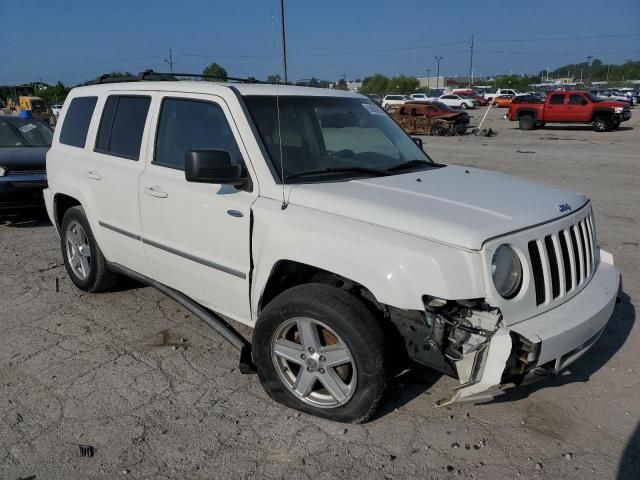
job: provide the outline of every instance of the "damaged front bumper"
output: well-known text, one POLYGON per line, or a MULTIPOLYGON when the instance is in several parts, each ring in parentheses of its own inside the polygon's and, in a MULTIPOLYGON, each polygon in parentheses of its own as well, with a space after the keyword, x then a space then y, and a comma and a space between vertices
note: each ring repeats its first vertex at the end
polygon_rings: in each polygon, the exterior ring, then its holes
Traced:
POLYGON ((513 325, 499 327, 481 347, 465 354, 454 363, 461 384, 451 396, 438 402, 439 406, 461 401, 474 401, 488 397, 486 392, 493 387, 500 385, 514 367, 519 368, 523 376, 543 372, 547 375, 559 373, 585 353, 597 340, 602 333, 613 312, 620 284, 620 275, 610 254, 601 250, 599 265, 588 285, 577 295, 566 302, 551 310, 513 325))

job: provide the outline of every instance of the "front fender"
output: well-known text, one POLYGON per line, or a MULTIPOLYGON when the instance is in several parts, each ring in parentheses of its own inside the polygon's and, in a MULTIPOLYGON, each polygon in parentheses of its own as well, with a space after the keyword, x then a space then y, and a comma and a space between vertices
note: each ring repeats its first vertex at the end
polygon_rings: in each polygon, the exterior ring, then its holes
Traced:
POLYGON ((257 306, 274 267, 280 260, 291 260, 332 272, 365 286, 381 303, 403 309, 423 310, 422 295, 428 295, 448 299, 484 298, 485 293, 480 252, 467 250, 341 216, 293 205, 281 210, 281 201, 260 197, 253 206, 252 254, 254 263, 251 299, 253 314, 257 316, 257 306))

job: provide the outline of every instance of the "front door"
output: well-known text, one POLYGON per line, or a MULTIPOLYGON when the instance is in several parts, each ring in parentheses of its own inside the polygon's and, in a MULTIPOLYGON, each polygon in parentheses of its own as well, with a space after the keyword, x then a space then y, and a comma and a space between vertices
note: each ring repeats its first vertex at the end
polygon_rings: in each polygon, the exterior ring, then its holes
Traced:
POLYGON ((568 100, 566 108, 567 109, 566 120, 572 122, 587 122, 590 120, 591 110, 589 103, 582 95, 576 94, 570 94, 568 100))
POLYGON ((186 182, 184 172, 185 152, 195 149, 228 150, 233 161, 244 165, 247 157, 227 106, 221 98, 209 95, 183 95, 176 93, 162 97, 156 121, 156 141, 148 160, 146 169, 139 181, 139 193, 144 251, 154 279, 180 291, 211 309, 246 323, 250 318, 249 289, 250 254, 250 228, 251 206, 257 197, 256 186, 239 188, 232 186, 186 182))

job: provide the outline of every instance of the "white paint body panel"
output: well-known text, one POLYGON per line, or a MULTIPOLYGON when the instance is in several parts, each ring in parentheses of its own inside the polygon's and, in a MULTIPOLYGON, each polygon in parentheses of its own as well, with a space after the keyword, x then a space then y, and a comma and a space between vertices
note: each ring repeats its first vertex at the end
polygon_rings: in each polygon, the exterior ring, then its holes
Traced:
MULTIPOLYGON (((424 310, 423 295, 452 300, 483 298, 503 311, 504 321, 492 349, 498 357, 487 359, 488 370, 477 377, 482 384, 466 392, 472 395, 499 381, 509 343, 506 336, 509 329, 541 344, 541 360, 556 359, 580 347, 602 329, 610 317, 620 277, 609 255, 601 251, 593 278, 581 290, 545 308, 531 307, 532 283, 527 262, 522 293, 510 302, 496 294, 490 274, 491 253, 503 242, 524 250, 528 241, 573 221, 580 209, 590 209, 586 195, 493 172, 453 166, 393 176, 329 183, 281 185, 239 97, 225 84, 209 82, 143 82, 132 84, 109 84, 73 89, 65 105, 77 96, 99 96, 84 149, 59 144, 59 127, 47 157, 49 187, 44 194, 47 210, 53 221, 55 195, 65 194, 82 203, 95 236, 106 258, 185 293, 204 305, 250 326, 258 317, 260 299, 273 269, 282 261, 293 261, 327 270, 363 285, 383 304, 407 310, 424 310), (152 165, 156 126, 161 98, 165 96, 210 100, 221 104, 246 164, 253 186, 251 193, 217 185, 187 183, 182 171, 152 165), (149 94, 152 98, 138 162, 93 152, 102 107, 107 95, 115 93, 149 94), (169 195, 161 199, 145 195, 145 187, 158 186, 169 195), (573 212, 561 215, 556 204, 568 204, 573 212), (89 170, 96 170, 102 179, 93 181, 85 176, 89 170), (100 221, 127 232, 128 236, 100 226, 100 221), (242 216, 228 216, 227 210, 240 212, 242 216), (283 195, 289 205, 282 210, 283 195)), ((233 85, 242 96, 268 94, 361 97, 351 92, 272 85, 233 85)), ((68 109, 63 107, 60 126, 68 109)))

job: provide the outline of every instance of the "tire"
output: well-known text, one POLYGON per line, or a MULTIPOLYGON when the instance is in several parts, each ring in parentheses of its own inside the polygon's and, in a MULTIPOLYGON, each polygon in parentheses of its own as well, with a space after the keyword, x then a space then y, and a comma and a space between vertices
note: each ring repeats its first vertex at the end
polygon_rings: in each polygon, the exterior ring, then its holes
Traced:
POLYGON ((531 115, 523 115, 519 117, 519 128, 522 130, 533 130, 535 127, 535 121, 533 116, 531 115))
POLYGON ((431 128, 430 135, 433 136, 444 136, 446 132, 445 128, 441 125, 436 124, 431 128))
POLYGON ((468 108, 467 104, 463 102, 460 106, 460 107, 462 110, 466 110, 468 108))
POLYGON ((270 397, 281 404, 309 414, 344 423, 362 423, 368 421, 375 412, 385 393, 389 372, 389 352, 382 325, 365 305, 346 291, 324 284, 306 284, 286 291, 270 302, 261 314, 253 334, 253 354, 261 384, 270 397), (330 361, 336 361, 338 353, 343 362, 330 367, 330 361))
POLYGON ((98 292, 107 290, 113 287, 118 279, 118 275, 109 270, 107 263, 94 237, 82 207, 76 206, 66 211, 62 221, 60 234, 62 255, 67 272, 73 283, 80 289, 87 292, 98 292))
POLYGON ((599 116, 594 119, 593 123, 593 127, 594 131, 599 132, 603 132, 611 130, 612 126, 611 124, 611 120, 607 117, 603 116, 599 116))
POLYGON ((614 120, 612 123, 612 128, 613 130, 617 130, 620 126, 621 122, 620 120, 614 120))

